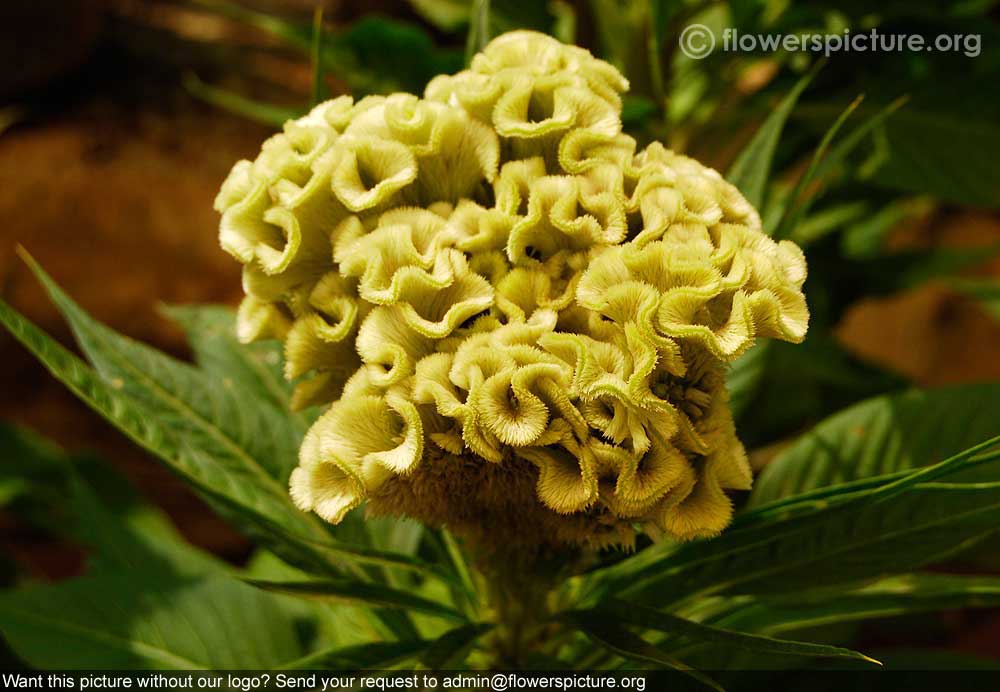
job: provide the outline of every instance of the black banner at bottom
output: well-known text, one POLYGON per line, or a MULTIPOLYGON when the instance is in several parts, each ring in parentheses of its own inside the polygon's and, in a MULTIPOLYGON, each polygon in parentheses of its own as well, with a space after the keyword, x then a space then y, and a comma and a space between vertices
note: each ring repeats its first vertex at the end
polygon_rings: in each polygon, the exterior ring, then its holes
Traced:
POLYGON ((882 670, 744 671, 699 672, 668 670, 646 671, 435 671, 431 670, 353 671, 26 671, 0 672, 0 679, 5 690, 71 690, 77 692, 124 690, 174 690, 260 692, 278 690, 333 692, 348 690, 383 692, 446 690, 466 690, 480 692, 507 692, 517 690, 627 690, 641 692, 704 690, 712 689, 744 692, 791 690, 812 692, 875 691, 894 690, 948 692, 981 692, 1000 689, 1000 670, 958 670, 908 671, 882 670))

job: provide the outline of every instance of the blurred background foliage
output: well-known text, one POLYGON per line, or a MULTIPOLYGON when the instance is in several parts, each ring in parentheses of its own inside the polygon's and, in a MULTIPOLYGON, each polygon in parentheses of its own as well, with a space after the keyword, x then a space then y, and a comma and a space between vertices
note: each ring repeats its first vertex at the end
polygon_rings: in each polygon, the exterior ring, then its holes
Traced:
MULTIPOLYGON (((805 247, 811 272, 806 288, 814 319, 804 347, 774 343, 753 349, 734 366, 730 381, 741 434, 760 469, 795 435, 848 404, 913 384, 924 386, 1000 380, 1000 9, 994 0, 851 2, 632 0, 255 0, 7 0, 0 9, 0 56, 9 67, 0 74, 0 268, 4 298, 67 343, 69 334, 13 253, 14 244, 23 243, 92 314, 119 330, 184 357, 182 332, 154 312, 155 301, 235 303, 240 293, 237 267, 217 248, 212 196, 234 160, 252 156, 268 133, 329 95, 421 91, 432 75, 458 70, 489 37, 514 28, 532 28, 583 46, 622 69, 633 85, 625 103, 625 129, 642 143, 659 140, 728 174, 760 209, 770 231, 805 247), (698 61, 678 51, 678 36, 690 24, 707 25, 721 45, 724 32, 798 34, 872 30, 888 34, 979 35, 981 52, 974 57, 961 51, 837 53, 824 60, 807 53, 716 52, 698 61), (736 158, 757 132, 758 155, 770 160, 770 176, 754 175, 736 158)), ((182 486, 77 403, 6 335, 0 337, 0 412, 10 424, 0 429, 0 536, 5 552, 0 574, 6 582, 79 574, 88 560, 85 499, 74 479, 85 477, 102 499, 157 535, 175 535, 163 509, 190 542, 234 564, 254 559, 246 539, 232 532, 182 486), (71 498, 64 515, 50 512, 53 497, 71 498), (46 431, 69 453, 20 428, 46 431), (142 503, 119 473, 159 506, 142 503)), ((1000 612, 947 612, 914 628, 901 618, 865 627, 859 638, 877 647, 935 646, 1000 660, 1000 612)), ((962 562, 975 571, 998 569, 994 551, 981 548, 962 562)))

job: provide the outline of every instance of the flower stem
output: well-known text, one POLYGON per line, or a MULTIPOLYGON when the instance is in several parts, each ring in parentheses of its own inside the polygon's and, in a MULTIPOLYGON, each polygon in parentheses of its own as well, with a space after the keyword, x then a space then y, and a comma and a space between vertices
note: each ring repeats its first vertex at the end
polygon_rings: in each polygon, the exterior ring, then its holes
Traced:
POLYGON ((563 581, 567 568, 575 564, 577 554, 543 555, 536 551, 527 550, 504 553, 494 552, 476 562, 485 587, 488 609, 496 624, 496 629, 487 644, 490 650, 492 666, 499 669, 523 669, 529 667, 535 658, 554 656, 561 640, 557 636, 558 625, 550 619, 556 608, 555 588, 563 581))

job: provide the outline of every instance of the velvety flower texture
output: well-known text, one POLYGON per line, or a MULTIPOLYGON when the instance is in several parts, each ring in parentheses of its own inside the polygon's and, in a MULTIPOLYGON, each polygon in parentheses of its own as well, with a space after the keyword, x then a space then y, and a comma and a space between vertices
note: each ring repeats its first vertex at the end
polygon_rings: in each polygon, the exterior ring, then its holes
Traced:
POLYGON ((799 247, 764 236, 758 214, 717 172, 655 143, 640 152, 620 127, 621 99, 628 83, 611 65, 541 34, 519 31, 495 38, 465 72, 432 80, 423 99, 406 94, 325 102, 266 142, 257 160, 237 163, 217 198, 222 247, 244 264, 245 300, 238 313, 241 339, 283 339, 295 407, 327 406, 307 435, 289 485, 296 504, 334 523, 365 501, 373 512, 401 514, 507 542, 602 545, 631 542, 638 527, 684 539, 718 533, 732 517, 727 489, 749 489, 752 475, 727 404, 724 369, 759 337, 803 340, 809 316, 801 289, 807 269, 799 247))

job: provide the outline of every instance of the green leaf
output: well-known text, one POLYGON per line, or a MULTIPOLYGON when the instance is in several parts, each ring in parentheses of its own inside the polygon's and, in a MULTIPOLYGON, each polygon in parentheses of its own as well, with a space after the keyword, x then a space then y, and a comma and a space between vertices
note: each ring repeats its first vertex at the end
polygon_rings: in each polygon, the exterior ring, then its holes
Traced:
MULTIPOLYGON (((462 51, 438 47, 428 33, 418 25, 379 16, 367 15, 340 32, 331 32, 324 36, 321 54, 324 70, 344 81, 356 96, 374 93, 390 93, 398 91, 421 93, 429 80, 438 74, 458 72, 462 65, 462 51)), ((313 28, 309 23, 284 18, 221 0, 196 0, 201 7, 270 34, 307 57, 313 50, 313 28)))
POLYGON ((490 40, 490 0, 472 0, 472 8, 469 20, 469 27, 466 45, 466 65, 470 64, 474 55, 483 50, 490 40))
POLYGON ((888 157, 875 173, 873 181, 882 186, 901 191, 931 194, 947 202, 993 209, 1000 205, 1000 175, 996 163, 1000 155, 1000 127, 995 119, 976 119, 958 115, 909 108, 896 115, 884 130, 888 157))
POLYGON ((237 93, 207 84, 193 73, 186 73, 183 78, 183 86, 194 97, 221 109, 259 123, 279 128, 288 120, 297 118, 304 114, 304 109, 291 108, 257 101, 237 93))
POLYGON ((548 8, 554 16, 551 33, 558 40, 567 44, 573 44, 577 43, 577 29, 578 21, 577 12, 574 6, 566 0, 553 0, 549 3, 548 8))
POLYGON ((17 339, 36 356, 51 373, 98 413, 137 443, 166 461, 197 488, 219 501, 229 500, 233 505, 254 508, 266 517, 272 511, 256 494, 245 498, 220 482, 216 483, 211 474, 206 474, 206 470, 211 470, 210 461, 203 454, 181 445, 168 428, 159 424, 157 419, 121 392, 105 383, 86 365, 4 303, 0 302, 0 320, 17 339))
POLYGON ((762 206, 766 186, 769 179, 771 167, 778 141, 784 126, 799 97, 816 74, 818 67, 799 80, 793 88, 770 114, 746 146, 734 161, 726 175, 726 179, 738 188, 752 205, 758 209, 762 206))
POLYGON ((332 555, 342 554, 346 558, 359 564, 384 567, 409 572, 421 577, 435 578, 451 586, 461 586, 458 578, 439 565, 426 562, 416 557, 402 553, 336 544, 325 548, 332 555))
POLYGON ((100 460, 87 456, 72 456, 26 432, 0 425, 0 459, 0 480, 21 481, 21 502, 11 510, 20 517, 54 536, 58 536, 86 548, 89 572, 128 570, 153 574, 197 575, 225 572, 230 568, 218 559, 188 543, 175 528, 164 513, 141 499, 126 479, 100 460))
POLYGON ((92 572, 117 572, 125 570, 134 574, 191 576, 224 573, 230 569, 226 564, 186 542, 169 521, 159 510, 137 502, 126 508, 109 508, 76 469, 70 469, 68 476, 68 496, 71 500, 75 536, 95 553, 91 556, 92 572))
POLYGON ((447 551, 449 560, 461 583, 468 593, 475 595, 476 590, 469 565, 461 547, 451 533, 446 529, 441 529, 439 533, 447 551))
POLYGON ((159 415, 123 393, 121 389, 106 383, 89 367, 0 300, 0 322, 59 380, 93 409, 136 443, 162 460, 228 517, 238 520, 253 536, 270 544, 276 553, 293 563, 325 573, 334 573, 341 569, 358 572, 358 564, 390 562, 394 565, 423 569, 412 560, 336 544, 318 521, 292 507, 283 486, 274 481, 262 481, 263 473, 247 480, 242 456, 214 435, 194 436, 194 430, 173 427, 164 423, 159 415))
POLYGON ((467 0, 408 0, 409 4, 425 19, 440 30, 447 32, 453 32, 468 24, 469 20, 471 2, 467 0))
POLYGON ((285 482, 291 470, 297 463, 299 435, 280 412, 269 406, 263 406, 237 383, 197 369, 146 345, 123 336, 94 320, 66 295, 29 256, 25 260, 69 323, 81 347, 93 365, 111 385, 145 404, 180 436, 189 435, 199 445, 204 438, 227 453, 232 462, 228 473, 247 484, 255 483, 285 495, 285 482))
POLYGON ((760 341, 732 362, 727 373, 727 385, 730 396, 730 408, 733 414, 734 418, 738 419, 749 406, 763 381, 767 366, 770 341, 760 341))
POLYGON ((648 72, 652 95, 658 109, 666 106, 666 91, 663 70, 664 42, 666 38, 668 21, 676 11, 681 8, 682 4, 672 0, 650 0, 648 7, 648 25, 646 33, 646 43, 648 66, 648 72))
POLYGON ((970 489, 992 489, 992 480, 976 483, 969 482, 969 477, 977 481, 984 475, 991 479, 996 477, 997 469, 987 466, 1000 458, 1000 436, 995 436, 931 466, 909 471, 902 471, 819 488, 781 499, 753 508, 738 515, 733 523, 742 526, 762 520, 771 520, 779 516, 790 516, 794 511, 825 508, 835 501, 856 500, 872 502, 887 500, 900 493, 918 486, 942 488, 950 487, 939 480, 948 476, 964 480, 964 487, 970 489))
MULTIPOLYGON (((376 637, 394 641, 399 639, 391 633, 386 633, 382 623, 373 617, 372 611, 364 606, 352 606, 344 604, 322 604, 302 599, 284 598, 284 606, 303 622, 302 633, 310 645, 309 651, 329 650, 366 643, 376 637)), ((290 565, 267 549, 257 549, 237 576, 265 580, 284 581, 305 580, 312 578, 309 574, 290 565)))
POLYGON ((752 448, 774 443, 855 402, 891 391, 897 391, 908 384, 903 378, 861 360, 848 351, 821 325, 814 324, 804 343, 799 344, 771 341, 760 342, 733 364, 727 378, 732 388, 734 411, 743 442, 752 448))
MULTIPOLYGON (((249 524, 257 538, 273 541, 275 550, 300 560, 308 554, 314 558, 322 554, 323 544, 333 543, 317 518, 299 511, 290 502, 285 480, 297 460, 299 434, 283 415, 268 404, 257 402, 235 382, 215 378, 150 347, 120 335, 92 319, 60 289, 28 255, 24 257, 70 325, 80 345, 111 388, 126 395, 129 406, 158 431, 159 444, 151 449, 197 487, 215 500, 224 499, 222 507, 227 517, 249 524)), ((330 570, 328 557, 319 562, 330 570)))
MULTIPOLYGON (((567 43, 576 42, 569 36, 575 33, 575 12, 571 4, 558 0, 548 3, 531 0, 491 0, 490 5, 490 33, 494 36, 517 29, 530 29, 550 34, 567 43)), ((410 5, 428 22, 444 32, 453 33, 469 28, 475 9, 475 0, 408 0, 410 5)))
POLYGON ((452 602, 462 609, 469 620, 477 620, 480 601, 467 559, 461 547, 447 529, 425 529, 426 545, 434 557, 434 562, 446 571, 453 584, 450 588, 452 602))
POLYGON ((955 278, 949 281, 949 286, 958 291, 978 301, 984 309, 994 317, 1000 320, 1000 280, 993 278, 955 278))
POLYGON ((658 107, 652 100, 639 96, 626 95, 623 98, 623 105, 621 117, 624 129, 638 129, 644 126, 646 122, 658 112, 658 107))
MULTIPOLYGON (((927 213, 931 210, 933 204, 928 198, 904 198, 890 202, 879 209, 871 211, 847 224, 840 237, 840 250, 845 257, 856 259, 870 259, 882 253, 885 237, 905 219, 927 213)), ((808 221, 798 228, 793 238, 798 241, 799 237, 804 235, 804 240, 809 240, 808 221)))
POLYGON ((788 230, 796 228, 798 220, 804 215, 805 208, 800 198, 813 180, 818 168, 834 138, 845 123, 859 106, 864 97, 859 94, 841 113, 823 136, 805 172, 799 179, 778 210, 770 219, 765 220, 765 232, 777 238, 783 238, 788 237, 788 230))
POLYGON ((843 229, 845 234, 851 229, 868 221, 872 213, 871 205, 864 201, 850 201, 845 203, 835 204, 804 217, 795 227, 790 237, 799 245, 804 247, 816 242, 830 234, 843 229))
POLYGON ((322 59, 324 34, 323 25, 323 12, 322 7, 316 7, 314 11, 313 20, 311 49, 310 58, 311 56, 313 78, 312 83, 312 105, 316 105, 330 97, 324 81, 325 75, 325 66, 322 59))
POLYGON ((731 646, 758 652, 798 656, 854 659, 879 664, 875 660, 856 651, 828 645, 777 639, 714 627, 672 615, 634 603, 613 599, 595 609, 570 611, 559 614, 559 618, 575 622, 601 622, 610 620, 620 624, 671 634, 693 641, 731 646))
POLYGON ((280 599, 230 579, 214 578, 170 582, 126 572, 78 578, 64 583, 0 592, 0 629, 8 643, 24 661, 40 669, 270 669, 301 656, 303 652, 296 636, 295 624, 281 607, 280 599))
POLYGON ((282 593, 304 598, 326 601, 357 603, 386 608, 398 608, 422 613, 456 621, 464 622, 465 618, 461 613, 439 602, 416 596, 406 592, 378 584, 362 582, 346 578, 317 581, 280 582, 276 581, 246 580, 250 584, 264 590, 282 593))
POLYGON ((335 647, 318 651, 281 666, 282 669, 350 671, 367 670, 384 670, 420 656, 433 642, 420 639, 390 642, 376 641, 343 647, 335 647))
POLYGON ((826 419, 773 460, 757 478, 749 502, 752 507, 817 488, 924 466, 952 455, 1000 432, 1000 384, 976 384, 922 391, 916 390, 867 400, 826 419))
POLYGON ((678 551, 658 575, 623 591, 622 596, 656 600, 658 594, 670 593, 672 599, 714 593, 777 593, 816 585, 846 583, 888 574, 904 572, 947 557, 996 532, 1000 513, 1000 493, 997 489, 929 484, 909 489, 889 503, 853 502, 794 516, 772 525, 732 531, 718 545, 699 544, 686 551, 678 551))
MULTIPOLYGON (((449 582, 450 575, 412 557, 336 543, 314 518, 299 511, 292 506, 283 485, 262 483, 256 480, 239 483, 240 460, 233 459, 227 448, 205 444, 206 440, 195 440, 201 444, 197 448, 188 443, 189 430, 177 430, 162 425, 160 416, 147 411, 116 389, 105 385, 92 371, 8 307, 0 302, 0 319, 54 374, 87 403, 135 441, 165 461, 228 517, 237 520, 253 537, 270 545, 275 552, 291 563, 322 574, 333 574, 343 570, 367 579, 376 579, 379 575, 370 573, 371 567, 390 567, 449 582)), ((404 614, 390 612, 378 614, 396 634, 406 634, 411 631, 404 614)))
POLYGON ((236 337, 236 325, 235 312, 230 308, 219 305, 176 305, 162 307, 162 312, 184 330, 199 367, 221 379, 234 381, 258 401, 271 403, 283 415, 288 416, 300 434, 304 434, 316 412, 290 412, 290 399, 293 385, 284 378, 284 362, 281 343, 275 340, 246 344, 240 343, 236 337))
POLYGON ((724 692, 723 688, 711 678, 679 661, 625 628, 610 621, 587 621, 575 623, 591 640, 612 652, 627 659, 647 664, 651 663, 682 672, 708 687, 719 692, 724 692))
POLYGON ((896 253, 872 261, 869 269, 882 274, 889 274, 888 278, 896 280, 888 285, 901 289, 913 288, 931 280, 942 277, 949 277, 962 270, 993 258, 1000 252, 1000 242, 987 245, 965 248, 940 248, 930 252, 896 253))
POLYGON ((284 41, 289 45, 304 50, 308 50, 311 36, 308 26, 295 22, 289 21, 278 16, 251 9, 237 2, 229 2, 225 0, 193 0, 194 4, 208 11, 214 12, 258 29, 284 41))
POLYGON ((438 74, 454 73, 462 69, 462 51, 449 48, 439 48, 428 33, 418 25, 377 16, 367 16, 352 24, 346 31, 333 34, 325 40, 324 60, 328 71, 345 80, 356 95, 402 91, 421 94, 428 81, 438 74))
POLYGON ((283 377, 283 358, 280 342, 272 340, 248 344, 241 344, 236 337, 236 315, 231 308, 219 305, 163 305, 161 311, 184 330, 199 367, 220 377, 233 379, 247 390, 251 390, 261 399, 269 401, 279 408, 288 408, 292 387, 283 377))
POLYGON ((825 584, 843 583, 906 571, 948 556, 996 532, 1000 509, 1000 490, 996 483, 966 485, 939 481, 979 464, 1000 459, 1000 451, 985 452, 1000 443, 1000 435, 930 467, 917 470, 872 489, 847 495, 839 502, 811 502, 793 511, 778 512, 744 528, 731 529, 718 538, 645 551, 651 553, 633 564, 628 560, 587 577, 590 593, 583 602, 599 602, 601 598, 617 597, 662 607, 691 599, 718 593, 773 593, 825 584))
POLYGON ((226 570, 224 563, 188 544, 161 511, 143 502, 124 478, 100 460, 87 456, 71 456, 53 444, 27 431, 0 424, 0 486, 16 490, 20 502, 11 511, 46 531, 74 542, 88 549, 88 559, 91 569, 143 571, 158 574, 202 574, 226 570))
POLYGON ((47 496, 54 501, 64 492, 63 483, 70 460, 58 446, 29 430, 0 422, 0 484, 3 488, 3 500, 1 506, 17 499, 39 495, 47 496))
POLYGON ((451 670, 462 664, 478 638, 493 630, 494 625, 490 623, 473 623, 450 630, 434 641, 422 656, 421 663, 427 668, 433 670, 451 670))
POLYGON ((799 201, 799 196, 814 179, 825 183, 830 171, 841 165, 871 132, 881 125, 906 103, 906 99, 902 98, 895 101, 873 115, 830 150, 829 155, 824 157, 838 131, 860 104, 859 100, 855 100, 837 119, 824 136, 816 153, 803 177, 799 182, 788 200, 794 207, 787 215, 779 214, 774 232, 775 238, 784 238, 796 232, 799 220, 807 214, 813 203, 819 199, 822 191, 807 197, 799 201))
POLYGON ((973 608, 991 608, 1000 606, 1000 578, 940 574, 917 574, 891 577, 856 590, 813 589, 776 597, 760 598, 729 613, 718 622, 726 627, 774 633, 828 625, 836 623, 898 616, 932 611, 973 608))

